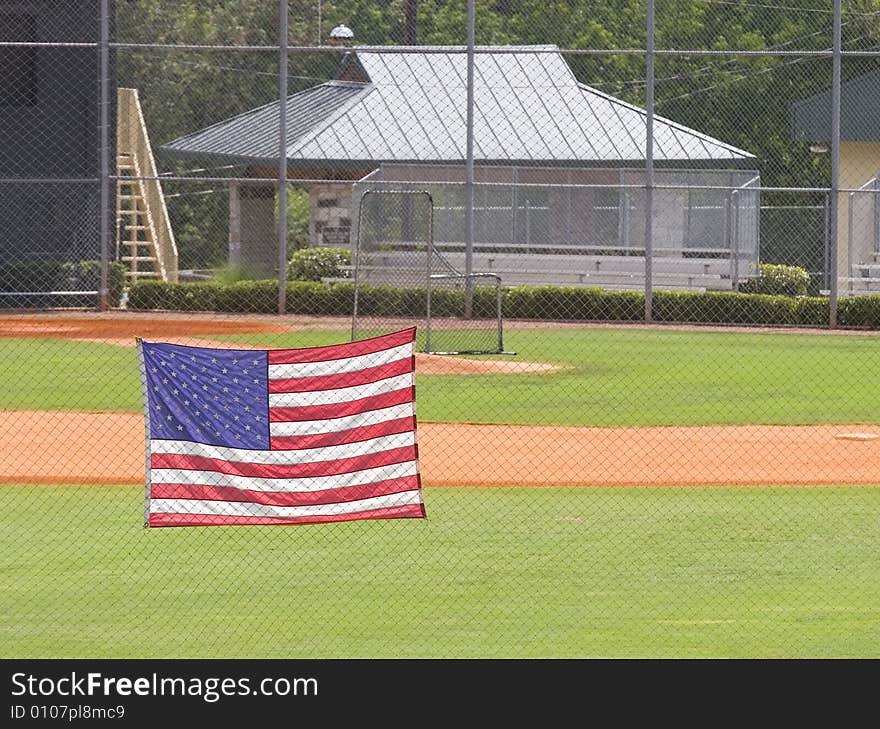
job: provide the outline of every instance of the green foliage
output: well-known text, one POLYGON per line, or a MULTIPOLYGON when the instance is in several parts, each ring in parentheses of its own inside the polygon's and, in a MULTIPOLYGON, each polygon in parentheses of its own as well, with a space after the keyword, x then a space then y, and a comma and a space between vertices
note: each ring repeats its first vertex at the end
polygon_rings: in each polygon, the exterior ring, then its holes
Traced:
POLYGON ((253 280, 259 278, 255 273, 253 267, 246 264, 238 263, 228 263, 214 271, 214 276, 213 280, 225 284, 230 284, 245 280, 253 280))
POLYGON ((761 275, 740 285, 740 292, 792 296, 806 296, 810 282, 810 275, 806 269, 794 266, 761 263, 759 267, 761 275))
MULTIPOLYGON (((656 322, 772 326, 827 327, 829 320, 828 298, 727 292, 655 291, 652 312, 656 322)), ((644 314, 644 294, 637 291, 609 291, 595 288, 522 286, 503 289, 502 308, 505 319, 557 321, 642 321, 644 314)), ((256 281, 245 280, 226 283, 216 281, 174 284, 149 280, 132 284, 127 308, 137 310, 218 311, 229 312, 272 313, 277 312, 278 282, 272 279, 256 281)), ((288 281, 286 299, 288 313, 321 316, 344 316, 352 314, 354 283, 327 284, 313 281, 288 281)), ((427 308, 425 288, 398 288, 364 285, 359 292, 359 312, 365 316, 390 316, 423 317, 427 308)), ((838 309, 838 326, 845 328, 880 329, 880 296, 840 297, 838 309)), ((438 288, 432 294, 432 313, 438 317, 460 316, 463 309, 463 292, 438 288)), ((495 315, 495 290, 490 287, 476 287, 474 294, 474 311, 477 318, 492 319, 495 315)))
MULTIPOLYGON (((278 282, 273 279, 255 281, 245 280, 229 283, 214 281, 172 284, 159 281, 142 281, 132 286, 129 296, 128 309, 141 310, 214 311, 260 313, 276 313, 278 305, 278 282)), ((287 282, 287 312, 314 315, 343 315, 352 313, 353 286, 344 284, 328 285, 316 282, 287 282)))
POLYGON ((308 247, 310 243, 309 232, 310 199, 308 191, 303 188, 296 188, 290 187, 288 191, 287 200, 287 241, 289 250, 295 250, 308 247))
POLYGON ((502 306, 505 317, 517 319, 584 320, 636 321, 644 317, 644 298, 641 293, 632 291, 607 291, 603 289, 593 288, 549 286, 519 286, 505 289, 502 306))
MULTIPOLYGON (((13 292, 87 291, 100 289, 100 262, 96 260, 83 260, 78 262, 60 261, 32 261, 0 263, 0 288, 13 292)), ((94 294, 53 296, 39 295, 30 297, 20 296, 4 296, 0 293, 0 308, 34 308, 95 307, 99 301, 94 294)), ((109 304, 113 307, 119 306, 125 284, 125 267, 113 260, 108 267, 109 304)))
POLYGON ((729 292, 696 292, 656 291, 652 311, 655 320, 659 322, 702 323, 716 323, 750 325, 815 326, 827 326, 829 313, 827 299, 760 294, 748 294, 729 292))
MULTIPOLYGON (((127 308, 137 310, 219 311, 262 313, 277 313, 278 281, 270 279, 258 281, 245 280, 228 283, 217 281, 172 284, 153 280, 137 282, 130 290, 127 308)), ((290 281, 286 288, 287 313, 322 316, 346 316, 352 313, 354 295, 354 283, 340 283, 328 284, 312 281, 290 281)), ((381 316, 424 316, 426 309, 426 292, 424 288, 394 288, 382 286, 363 286, 360 291, 359 308, 364 315, 381 316)), ((463 306, 463 292, 443 289, 432 292, 432 310, 436 316, 460 316, 463 306)), ((495 318, 495 293, 493 288, 476 287, 474 291, 474 310, 477 317, 495 318)))
POLYGON ((294 252, 288 261, 287 278, 292 281, 320 281, 324 278, 348 278, 348 268, 351 264, 351 251, 344 248, 314 247, 312 248, 303 248, 294 252))
POLYGON ((214 194, 210 196, 166 198, 169 214, 173 227, 179 255, 179 268, 183 270, 190 269, 208 269, 222 266, 228 260, 228 203, 225 195, 214 194))
POLYGON ((880 328, 880 295, 867 295, 851 297, 841 297, 838 302, 838 320, 841 326, 846 326, 856 328, 876 329, 880 328))
MULTIPOLYGON (((753 153, 765 186, 827 187, 831 156, 812 154, 809 140, 792 139, 790 103, 829 88, 831 76, 831 59, 817 55, 793 60, 785 56, 703 57, 684 54, 657 58, 655 104, 659 115, 753 153)), ((219 62, 216 53, 165 53, 133 48, 117 56, 118 85, 138 88, 151 139, 159 145, 277 99, 277 58, 267 53, 238 53, 232 61, 219 62)), ((476 4, 476 41, 480 44, 554 44, 562 49, 627 49, 645 47, 644 4, 620 0, 598 3, 588 0, 508 0, 476 4)), ((657 47, 755 51, 796 48, 807 53, 826 50, 830 42, 829 14, 790 8, 720 2, 696 5, 690 0, 669 0, 656 18, 657 47)), ((272 45, 277 42, 277 4, 238 0, 182 1, 142 0, 115 5, 118 41, 163 43, 272 45)), ((292 45, 324 44, 329 29, 342 21, 353 28, 358 44, 389 45, 403 41, 404 13, 400 0, 326 0, 322 3, 291 2, 289 38, 292 45)), ((225 261, 228 202, 222 185, 210 196, 169 181, 167 191, 184 193, 167 201, 183 268, 214 268, 225 261)), ((578 81, 637 105, 644 105, 645 58, 639 55, 606 53, 565 56, 578 81)), ((418 44, 464 44, 466 37, 467 4, 462 0, 423 0, 418 3, 418 44)), ((770 236, 767 260, 796 262, 815 271, 822 260, 803 258, 821 250, 821 239, 811 238, 823 227, 812 219, 779 228, 779 236, 770 236), (800 252, 792 254, 789 241, 801 241, 800 252)), ((290 94, 335 77, 339 64, 339 54, 314 52, 291 56, 290 94)), ((288 207, 288 244, 292 250, 307 243, 307 214, 301 209, 306 198, 291 188, 288 207)), ((873 43, 879 36, 861 0, 843 0, 848 31, 873 43)), ((163 171, 184 171, 188 166, 204 167, 204 161, 162 160, 163 171)), ((862 58, 843 67, 844 79, 871 68, 862 58)), ((244 169, 219 166, 218 175, 246 174, 244 169)), ((815 204, 815 196, 805 196, 790 203, 815 204)), ((781 214, 762 211, 763 219, 781 214)))

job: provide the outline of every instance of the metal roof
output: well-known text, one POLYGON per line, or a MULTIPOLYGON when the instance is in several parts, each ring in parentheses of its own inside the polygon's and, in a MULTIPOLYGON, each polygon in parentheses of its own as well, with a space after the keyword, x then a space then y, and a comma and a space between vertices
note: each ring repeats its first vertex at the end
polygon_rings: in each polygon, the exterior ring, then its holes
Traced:
MULTIPOLYGON (((260 160, 265 161, 278 160, 279 116, 279 103, 276 101, 210 126, 160 147, 161 152, 170 156, 206 158, 215 157, 246 163, 260 160)), ((364 92, 364 84, 335 81, 331 81, 290 96, 287 100, 287 135, 292 141, 309 133, 311 129, 351 99, 364 92)))
MULTIPOLYGON (((877 114, 878 99, 880 101, 880 69, 853 78, 841 84, 841 137, 842 141, 865 142, 873 142, 880 141, 880 118, 877 114)), ((793 103, 791 107, 792 125, 795 138, 815 142, 829 142, 831 138, 831 93, 829 89, 793 103)))
MULTIPOLYGON (((290 166, 378 166, 381 162, 430 163, 459 163, 465 160, 466 118, 466 56, 464 47, 441 47, 425 51, 350 51, 339 73, 350 81, 329 81, 288 98, 287 158, 290 166)), ((518 163, 622 165, 645 160, 646 111, 578 82, 556 46, 502 47, 475 54, 474 159, 479 163, 518 163)), ((164 145, 160 151, 170 156, 206 156, 246 163, 277 163, 278 109, 277 101, 164 145)), ((754 165, 754 155, 658 116, 654 119, 654 152, 657 163, 733 166, 754 165)))

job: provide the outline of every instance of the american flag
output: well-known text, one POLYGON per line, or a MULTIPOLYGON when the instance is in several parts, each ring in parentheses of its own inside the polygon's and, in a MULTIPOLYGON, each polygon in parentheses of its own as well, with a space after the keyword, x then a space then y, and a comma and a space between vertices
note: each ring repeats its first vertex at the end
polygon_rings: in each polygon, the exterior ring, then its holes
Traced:
POLYGON ((290 524, 425 516, 419 470, 415 412, 414 353, 415 328, 346 344, 300 349, 256 350, 205 348, 138 340, 146 426, 147 453, 145 522, 149 527, 249 524, 290 524))

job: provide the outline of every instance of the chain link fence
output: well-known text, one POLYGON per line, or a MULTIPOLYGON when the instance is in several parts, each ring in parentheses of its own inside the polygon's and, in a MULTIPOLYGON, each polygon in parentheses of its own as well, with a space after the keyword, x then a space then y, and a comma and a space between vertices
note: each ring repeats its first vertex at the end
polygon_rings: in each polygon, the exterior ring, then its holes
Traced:
MULTIPOLYGON (((405 0, 399 3, 90 0, 82 2, 0 2, 0 367, 5 375, 0 414, 0 500, 8 521, 3 540, 5 656, 408 657, 875 656, 878 630, 880 411, 876 334, 880 324, 880 129, 872 102, 880 85, 878 9, 856 0, 575 2, 405 0), (216 462, 246 458, 218 434, 211 456, 150 451, 158 430, 139 368, 135 340, 198 347, 283 358, 284 382, 315 376, 317 360, 271 352, 341 345, 415 326, 414 380, 399 361, 368 352, 329 387, 284 392, 284 409, 333 406, 332 414, 301 416, 321 433, 308 447, 286 445, 279 471, 231 474, 216 462), (427 520, 347 518, 357 500, 381 498, 350 474, 398 466, 404 403, 388 394, 416 384, 419 484, 427 520), (192 516, 214 499, 262 521, 246 526, 140 528, 152 488, 192 516), (367 400, 356 429, 342 405, 367 400), (317 477, 309 464, 332 462, 340 469, 317 477), (319 495, 345 487, 344 508, 319 495), (344 522, 280 528, 291 520, 344 522)), ((215 414, 236 432, 244 405, 232 400, 215 414)), ((301 437, 305 429, 294 417, 272 437, 301 437)))

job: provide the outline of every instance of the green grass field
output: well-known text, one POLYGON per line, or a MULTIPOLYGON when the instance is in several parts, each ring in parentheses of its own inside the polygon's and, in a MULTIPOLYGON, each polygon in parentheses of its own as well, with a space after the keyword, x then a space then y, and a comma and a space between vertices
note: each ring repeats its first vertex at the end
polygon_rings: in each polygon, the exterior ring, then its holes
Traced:
POLYGON ((425 495, 428 519, 346 523, 334 525, 146 530, 140 527, 142 490, 129 487, 19 487, 3 487, 4 528, 0 534, 0 653, 4 657, 646 657, 876 657, 880 643, 880 583, 878 579, 880 488, 648 489, 428 489, 425 495))
MULTIPOLYGON (((419 420, 562 425, 660 425, 870 423, 880 420, 880 349, 875 338, 860 336, 619 329, 567 330, 512 330, 506 334, 507 345, 519 353, 511 360, 544 361, 564 365, 566 369, 551 374, 425 375, 418 378, 419 420)), ((135 351, 109 345, 52 340, 0 339, 0 378, 16 385, 0 390, 0 407, 13 408, 142 411, 135 351)), ((282 335, 228 336, 223 340, 276 347, 310 346, 340 341, 340 331, 308 331, 282 335)))
MULTIPOLYGON (((0 489, 0 657, 797 657, 880 657, 880 486, 803 488, 537 489, 428 488, 424 494, 429 519, 345 523, 332 525, 143 530, 141 488, 3 485, 0 489)), ((610 329, 508 329, 506 343, 519 360, 556 362, 566 369, 545 375, 418 376, 419 420, 579 425, 880 423, 880 350, 871 336, 610 329)), ((110 345, 39 339, 0 339, 0 408, 142 412, 135 351, 110 345)), ((224 337, 228 341, 293 348, 344 341, 344 332, 311 330, 288 335, 224 337)))

